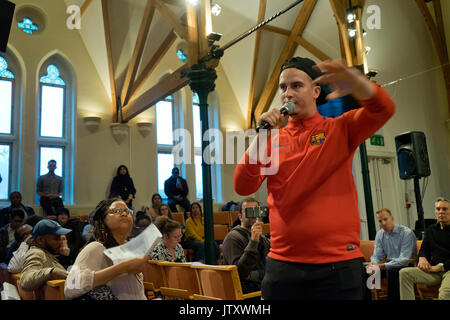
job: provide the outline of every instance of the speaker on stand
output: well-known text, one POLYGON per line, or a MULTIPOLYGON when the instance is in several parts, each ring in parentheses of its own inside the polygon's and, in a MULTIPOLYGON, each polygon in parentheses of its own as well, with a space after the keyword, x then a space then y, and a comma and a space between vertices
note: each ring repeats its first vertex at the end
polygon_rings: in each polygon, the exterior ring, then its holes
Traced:
POLYGON ((424 213, 422 203, 422 199, 419 182, 420 178, 427 177, 431 174, 428 155, 425 135, 423 132, 411 131, 396 136, 395 140, 398 163, 400 178, 404 180, 414 179, 414 189, 418 216, 421 226, 421 240, 423 238, 425 227, 424 213))
POLYGON ((14 13, 15 8, 15 4, 9 1, 5 0, 0 0, 0 52, 6 52, 7 45, 8 41, 14 13))

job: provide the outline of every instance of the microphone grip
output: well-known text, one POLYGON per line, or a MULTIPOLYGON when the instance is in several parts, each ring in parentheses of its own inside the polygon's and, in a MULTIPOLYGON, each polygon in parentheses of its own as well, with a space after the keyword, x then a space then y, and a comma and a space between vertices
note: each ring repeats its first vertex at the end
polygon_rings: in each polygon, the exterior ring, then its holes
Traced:
POLYGON ((270 129, 270 127, 271 127, 269 123, 263 120, 262 120, 260 125, 256 128, 256 132, 258 132, 262 129, 270 129))

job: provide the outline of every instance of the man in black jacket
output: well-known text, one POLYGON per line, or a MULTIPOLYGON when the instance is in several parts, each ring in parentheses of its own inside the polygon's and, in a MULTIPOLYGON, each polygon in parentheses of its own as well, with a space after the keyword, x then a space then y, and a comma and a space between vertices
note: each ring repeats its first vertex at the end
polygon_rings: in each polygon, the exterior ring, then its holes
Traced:
POLYGON ((414 283, 423 283, 429 285, 436 285, 440 284, 439 295, 439 300, 450 300, 450 205, 448 199, 440 197, 435 200, 435 212, 438 223, 430 226, 426 229, 424 239, 419 254, 419 261, 417 267, 411 268, 405 268, 400 271, 400 296, 401 300, 415 300, 414 287, 414 283))
MULTIPOLYGON (((164 186, 164 191, 168 198, 168 204, 172 212, 178 212, 176 205, 177 204, 181 205, 184 209, 185 212, 188 212, 190 207, 190 203, 188 199, 187 200, 187 195, 189 191, 188 186, 186 180, 182 178, 179 174, 179 169, 175 167, 172 170, 172 176, 165 181, 164 186)), ((187 217, 184 218, 187 219, 187 217)))

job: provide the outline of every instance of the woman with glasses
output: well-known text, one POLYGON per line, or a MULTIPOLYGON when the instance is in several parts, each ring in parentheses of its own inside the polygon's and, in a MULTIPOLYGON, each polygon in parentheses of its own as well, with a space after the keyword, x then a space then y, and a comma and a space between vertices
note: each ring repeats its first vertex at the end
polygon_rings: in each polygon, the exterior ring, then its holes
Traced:
POLYGON ((94 210, 93 218, 94 236, 95 240, 84 247, 77 257, 75 262, 67 278, 64 291, 66 298, 71 299, 90 293, 95 289, 105 285, 111 289, 113 295, 120 300, 146 300, 143 283, 143 276, 142 271, 150 258, 149 256, 141 258, 132 258, 113 265, 112 261, 104 254, 105 250, 125 243, 128 235, 133 226, 133 218, 125 202, 120 199, 116 198, 101 201, 94 210))
POLYGON ((152 260, 160 260, 172 262, 186 262, 184 251, 180 243, 182 237, 182 233, 181 226, 178 222, 171 219, 165 216, 161 216, 155 224, 163 235, 163 237, 160 242, 156 245, 151 254, 152 260))

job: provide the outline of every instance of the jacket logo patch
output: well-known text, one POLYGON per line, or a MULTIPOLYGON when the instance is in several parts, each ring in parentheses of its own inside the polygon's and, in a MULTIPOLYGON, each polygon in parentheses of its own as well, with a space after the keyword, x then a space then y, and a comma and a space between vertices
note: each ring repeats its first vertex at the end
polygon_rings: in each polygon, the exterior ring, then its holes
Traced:
POLYGON ((315 135, 311 136, 311 145, 321 145, 324 141, 325 143, 326 137, 325 132, 322 132, 315 135))

